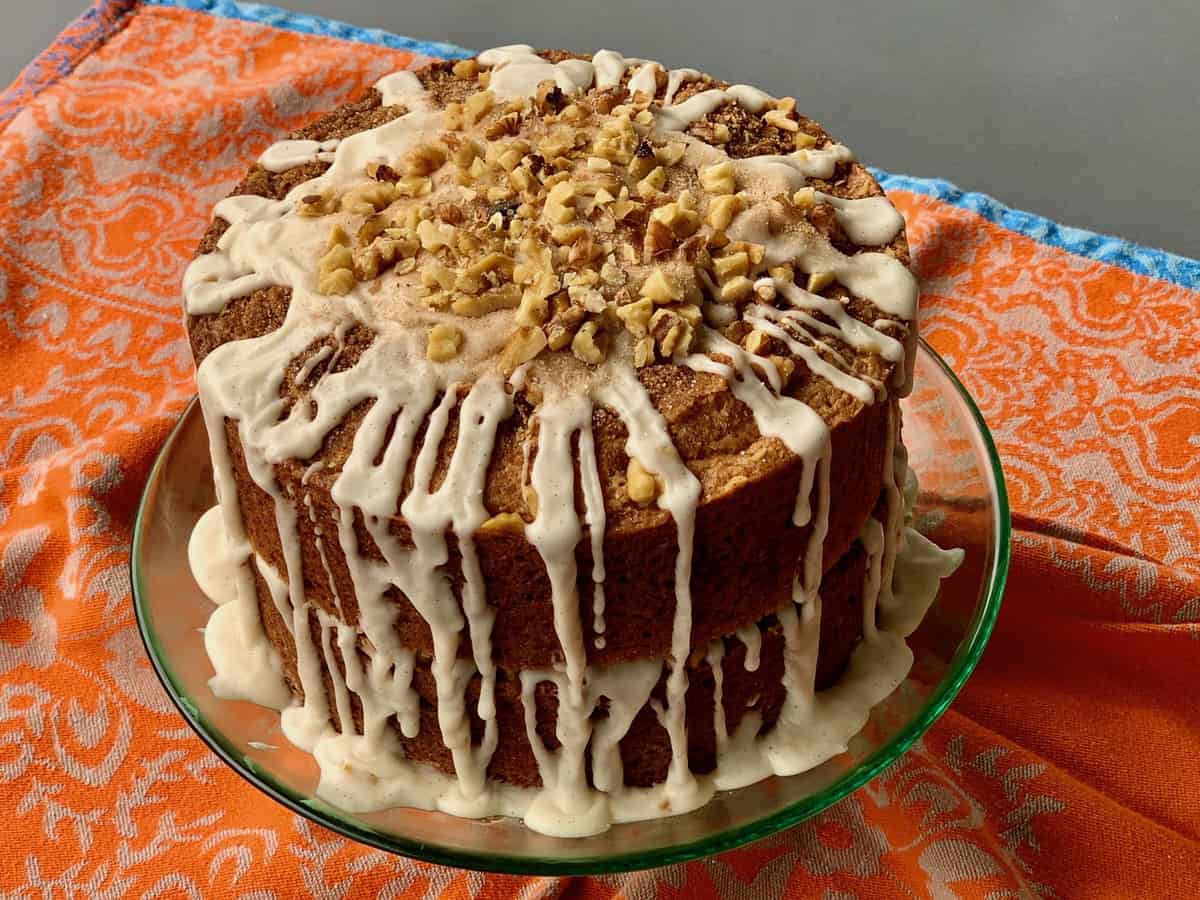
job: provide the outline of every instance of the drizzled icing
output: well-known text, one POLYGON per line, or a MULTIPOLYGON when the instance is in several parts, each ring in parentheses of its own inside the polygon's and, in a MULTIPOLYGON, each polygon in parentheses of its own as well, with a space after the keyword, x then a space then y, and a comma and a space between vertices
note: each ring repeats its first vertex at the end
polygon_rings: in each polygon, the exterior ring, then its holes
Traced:
MULTIPOLYGON (((803 464, 793 523, 812 529, 795 581, 794 601, 777 613, 785 638, 785 705, 775 730, 759 738, 753 711, 728 735, 720 698, 723 643, 704 651, 717 681, 718 770, 700 779, 688 767, 685 709, 692 625, 691 556, 700 483, 675 450, 664 420, 626 360, 609 358, 581 390, 546 390, 536 413, 536 455, 526 442, 527 479, 539 503, 525 534, 542 558, 549 578, 561 667, 519 673, 528 735, 544 788, 527 793, 488 780, 485 773, 498 741, 491 636, 493 621, 474 538, 488 517, 482 490, 498 427, 513 411, 512 392, 525 388, 524 368, 505 383, 493 363, 513 315, 506 309, 464 326, 464 353, 449 364, 426 362, 421 337, 443 315, 402 299, 415 276, 384 299, 361 285, 333 300, 317 292, 315 267, 325 230, 295 211, 299 198, 361 184, 366 163, 394 157, 445 126, 414 74, 400 71, 376 83, 385 103, 407 110, 382 126, 332 142, 286 141, 266 150, 259 162, 276 171, 316 160, 331 163, 321 176, 294 188, 281 202, 250 196, 228 197, 213 212, 230 224, 214 251, 193 261, 183 281, 187 312, 203 316, 258 288, 279 283, 292 289, 286 320, 274 333, 217 346, 197 370, 220 507, 198 526, 193 568, 216 598, 235 597, 215 611, 206 636, 218 693, 282 707, 287 701, 278 656, 262 632, 224 422, 235 422, 250 478, 272 499, 285 564, 279 573, 253 559, 293 640, 303 700, 283 710, 283 730, 322 765, 321 796, 354 811, 404 803, 463 815, 520 814, 532 828, 551 834, 590 835, 613 823, 695 808, 716 789, 803 770, 837 752, 861 725, 871 705, 895 687, 912 661, 899 630, 915 623, 951 562, 925 541, 903 537, 902 466, 892 462, 897 421, 891 420, 885 486, 888 515, 864 529, 872 610, 879 605, 880 625, 867 621, 847 679, 826 697, 814 695, 822 547, 829 514, 830 429, 814 409, 782 393, 778 369, 706 327, 681 365, 724 378, 765 436, 778 438, 803 464), (604 642, 604 504, 591 427, 597 404, 614 412, 628 431, 626 451, 661 483, 658 506, 670 514, 676 529, 675 607, 669 656, 602 668, 588 666, 574 550, 590 540, 594 646, 604 642), (308 493, 311 465, 297 497, 280 489, 272 466, 317 455, 328 433, 363 401, 371 402, 329 492, 338 509, 335 533, 318 533, 318 551, 332 585, 326 550, 334 539, 344 554, 358 607, 357 628, 313 605, 303 591, 297 516, 316 518, 308 493), (406 596, 431 629, 439 738, 452 754, 455 779, 435 776, 405 759, 390 720, 409 738, 420 731, 413 654, 396 636, 393 587, 406 596), (672 756, 666 781, 648 790, 625 787, 617 744, 648 703, 670 737, 672 756), (536 733, 535 693, 547 681, 557 693, 556 751, 547 750, 536 733), (281 390, 287 364, 320 343, 293 379, 304 384, 323 366, 307 402, 288 405, 281 390), (352 365, 339 366, 349 326, 358 321, 377 335, 352 365), (452 413, 457 415, 457 437, 441 482, 433 488, 434 468, 452 413), (466 685, 478 675, 483 738, 472 742, 466 685), (443 572, 451 531, 462 562, 462 588, 455 591, 443 572), (384 559, 361 554, 355 511, 384 559), (410 529, 412 545, 401 543, 388 528, 398 510, 410 529), (574 507, 576 444, 584 510, 574 507), (665 673, 665 703, 650 697, 665 673), (471 657, 457 655, 464 633, 471 640, 471 657), (362 708, 362 729, 354 724, 352 696, 362 708), (608 715, 592 719, 603 699, 608 715)), ((905 266, 883 253, 844 254, 805 233, 772 234, 767 216, 772 199, 854 157, 840 144, 735 162, 753 205, 730 226, 729 236, 765 245, 768 261, 829 273, 886 314, 911 323, 917 290, 905 266)), ((727 101, 761 112, 773 99, 749 85, 703 91, 676 105, 669 100, 701 73, 600 51, 590 60, 546 61, 522 44, 481 53, 497 98, 529 96, 551 79, 567 94, 617 85, 629 69, 631 90, 654 93, 665 76, 667 103, 655 112, 654 131, 683 140, 693 157, 716 152, 681 131, 727 101)), ((754 326, 782 340, 815 374, 864 403, 893 402, 885 386, 857 373, 827 338, 909 365, 916 328, 901 326, 904 340, 846 314, 841 305, 779 280, 775 286, 790 308, 754 313, 754 326)), ((851 240, 870 246, 890 242, 903 223, 883 198, 845 201, 823 195, 851 240)), ((748 671, 758 667, 760 631, 739 630, 748 671)))
POLYGON ((300 165, 315 162, 333 162, 339 141, 335 139, 321 141, 297 139, 281 141, 271 146, 259 157, 258 162, 265 170, 278 173, 300 165))

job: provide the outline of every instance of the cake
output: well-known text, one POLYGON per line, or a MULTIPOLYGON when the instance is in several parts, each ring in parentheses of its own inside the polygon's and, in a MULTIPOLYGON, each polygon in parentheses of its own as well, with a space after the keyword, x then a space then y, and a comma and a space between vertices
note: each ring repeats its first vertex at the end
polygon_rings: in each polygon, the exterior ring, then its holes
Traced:
POLYGON ((788 98, 604 50, 590 56, 512 46, 385 77, 363 95, 268 148, 215 213, 184 280, 185 307, 219 503, 197 523, 189 550, 198 583, 218 604, 204 633, 217 695, 279 707, 286 736, 318 759, 321 797, 352 811, 408 804, 464 816, 513 815, 548 835, 591 835, 617 822, 690 811, 720 790, 806 770, 839 752, 913 661, 904 640, 960 557, 936 548, 908 526, 912 484, 901 439, 898 399, 908 391, 915 351, 917 284, 909 269, 903 222, 868 170, 788 98))

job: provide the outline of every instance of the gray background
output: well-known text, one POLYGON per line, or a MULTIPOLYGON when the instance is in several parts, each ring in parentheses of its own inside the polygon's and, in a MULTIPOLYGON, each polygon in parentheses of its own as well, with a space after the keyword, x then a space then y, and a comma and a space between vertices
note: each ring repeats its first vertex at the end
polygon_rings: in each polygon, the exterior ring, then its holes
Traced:
MULTIPOLYGON (((774 93, 796 95, 802 110, 822 122, 866 161, 896 172, 944 178, 1059 220, 1200 258, 1200 1, 1184 0, 1139 5, 1128 0, 999 0, 868 3, 863 0, 698 0, 641 4, 607 0, 507 0, 502 5, 474 0, 428 0, 401 4, 379 0, 277 0, 277 5, 474 48, 516 42, 589 51, 604 46, 678 66, 691 65, 735 81, 752 82, 774 93)), ((6 83, 80 11, 85 0, 4 0, 9 12, 0 33, 0 82, 6 83)))

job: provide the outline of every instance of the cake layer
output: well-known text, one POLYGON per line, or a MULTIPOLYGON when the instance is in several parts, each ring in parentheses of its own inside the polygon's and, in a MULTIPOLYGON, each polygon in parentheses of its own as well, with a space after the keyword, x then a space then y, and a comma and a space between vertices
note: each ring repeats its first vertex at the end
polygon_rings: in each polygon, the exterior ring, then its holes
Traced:
MULTIPOLYGON (((708 774, 716 765, 719 728, 731 735, 749 713, 760 717, 759 734, 772 729, 784 700, 784 640, 778 620, 771 615, 739 632, 696 644, 687 664, 686 722, 689 769, 696 774, 708 774), (714 666, 721 670, 721 726, 716 721, 714 666)), ((861 544, 856 540, 823 576, 820 593, 820 633, 815 682, 818 692, 833 685, 840 677, 863 630, 862 594, 867 557, 861 544)), ((520 671, 499 669, 494 700, 498 741, 487 770, 488 777, 523 787, 541 787, 538 768, 527 734, 520 671)), ((619 744, 626 786, 648 787, 666 778, 672 754, 669 736, 649 702, 639 710, 619 744)), ((450 750, 444 745, 438 719, 437 690, 428 653, 417 654, 411 683, 419 698, 418 731, 414 736, 401 736, 398 723, 392 721, 407 757, 453 775, 454 765, 450 750)), ((297 650, 289 625, 280 614, 266 580, 258 573, 256 579, 259 610, 266 633, 282 660, 284 677, 296 698, 303 700, 303 690, 297 670, 297 650)), ((559 748, 556 730, 557 691, 553 682, 541 681, 534 692, 538 739, 551 751, 559 748)), ((467 683, 466 694, 472 740, 477 746, 483 737, 484 724, 475 711, 480 696, 478 674, 467 683)), ((331 727, 340 731, 337 695, 326 657, 321 657, 322 678, 331 727)), ((321 632, 331 630, 310 613, 311 640, 317 648, 325 643, 321 632)), ((665 705, 666 665, 650 696, 656 704, 665 705)), ((330 641, 330 655, 343 682, 346 668, 335 639, 330 641)), ((363 728, 361 703, 352 691, 348 694, 356 730, 363 728)), ((369 665, 370 649, 360 641, 359 654, 362 664, 369 665)), ((592 716, 595 722, 607 715, 603 703, 592 716)))

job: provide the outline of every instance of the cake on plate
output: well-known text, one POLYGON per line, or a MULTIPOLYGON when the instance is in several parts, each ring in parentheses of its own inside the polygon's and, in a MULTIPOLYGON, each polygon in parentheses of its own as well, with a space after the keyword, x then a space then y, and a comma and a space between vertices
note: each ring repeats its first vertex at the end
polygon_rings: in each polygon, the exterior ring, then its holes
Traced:
POLYGON ((385 77, 363 95, 267 149, 215 214, 184 279, 185 310, 219 502, 196 526, 189 550, 198 583, 218 604, 204 633, 218 695, 279 707, 287 738, 317 757, 321 797, 352 811, 407 804, 465 816, 514 815, 545 834, 586 835, 620 822, 693 810, 717 791, 806 770, 839 752, 912 665, 905 640, 958 560, 908 527, 913 482, 906 465, 898 401, 909 389, 916 338, 917 283, 909 270, 903 221, 868 170, 789 98, 605 50, 590 56, 512 46, 385 77))

